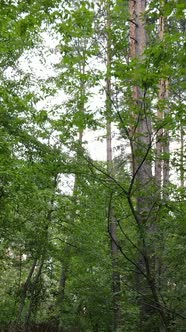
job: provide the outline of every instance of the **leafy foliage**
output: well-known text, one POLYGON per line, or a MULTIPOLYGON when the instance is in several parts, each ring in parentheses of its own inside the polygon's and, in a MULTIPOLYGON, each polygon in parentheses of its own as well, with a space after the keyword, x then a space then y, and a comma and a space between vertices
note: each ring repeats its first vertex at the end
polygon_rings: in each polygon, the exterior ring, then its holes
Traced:
POLYGON ((150 1, 143 19, 148 35, 148 43, 143 56, 131 59, 129 31, 131 22, 129 18, 128 1, 46 1, 1 1, 0 22, 0 101, 1 105, 0 120, 0 224, 1 235, 0 244, 0 298, 0 330, 5 331, 51 330, 56 331, 113 331, 113 273, 116 269, 120 277, 120 331, 185 331, 185 320, 185 190, 184 186, 185 176, 185 73, 184 53, 185 45, 185 1, 150 1), (93 160, 89 148, 89 137, 103 132, 108 118, 113 124, 114 132, 118 140, 118 150, 112 162, 112 172, 108 173, 107 165, 102 156, 100 161, 93 160), (169 161, 171 176, 167 184, 158 186, 154 175, 144 188, 140 188, 136 174, 146 161, 154 166, 158 159, 164 164, 169 161), (142 110, 152 123, 152 137, 145 155, 143 145, 133 150, 133 145, 148 134, 138 130, 142 110), (37 52, 47 72, 48 53, 51 57, 52 75, 48 70, 46 79, 30 71, 29 54, 34 57, 37 52), (113 266, 109 225, 109 206, 113 207, 116 224, 116 242, 119 253, 113 266), (106 111, 105 103, 105 82, 109 77, 112 87, 111 114, 106 111), (161 80, 168 81, 169 98, 160 98, 159 85, 161 80), (169 139, 171 148, 169 153, 163 151, 157 156, 156 146, 158 139, 164 147, 169 139), (138 201, 146 196, 150 209, 138 214, 138 201), (163 39, 159 39, 158 24, 163 16, 166 20, 166 27, 163 39), (140 324, 140 311, 145 302, 148 318, 142 328, 140 324), (108 36, 111 49, 111 62, 109 70, 106 65, 107 57, 106 43, 108 36), (151 273, 141 267, 139 260, 141 253, 145 262, 150 262, 151 273), (133 86, 144 92, 138 100, 133 100, 133 86), (159 302, 155 301, 149 290, 153 280, 159 302), (131 172, 136 158, 143 161, 136 172, 131 172), (107 25, 107 5, 111 8, 111 27, 107 25), (160 312, 164 312, 167 320, 163 328, 160 312), (45 51, 45 35, 52 44, 45 51), (142 280, 143 289, 139 288, 136 279, 142 280), (53 62, 54 49, 58 60, 53 62), (160 135, 162 129, 167 135, 160 135))

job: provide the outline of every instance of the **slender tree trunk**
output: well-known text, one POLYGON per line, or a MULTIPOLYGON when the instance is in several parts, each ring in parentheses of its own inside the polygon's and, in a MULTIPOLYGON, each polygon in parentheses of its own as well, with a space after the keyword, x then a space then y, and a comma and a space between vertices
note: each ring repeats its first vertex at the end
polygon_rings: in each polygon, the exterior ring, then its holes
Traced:
MULTIPOLYGON (((170 154, 169 147, 169 134, 167 129, 160 128, 157 134, 156 150, 155 173, 155 177, 158 193, 157 199, 160 201, 162 198, 159 193, 159 190, 163 187, 165 189, 169 181, 169 152, 170 154)), ((160 106, 157 115, 158 120, 163 121, 164 117, 166 117, 168 113, 168 108, 167 110, 166 102, 169 96, 168 91, 168 80, 161 79, 159 85, 159 100, 160 106), (165 109, 162 108, 162 105, 165 105, 165 109)), ((161 274, 163 263, 161 257, 156 257, 156 262, 157 284, 160 291, 161 291, 161 286, 160 282, 161 278, 161 274)), ((160 15, 159 22, 159 37, 161 43, 164 39, 165 27, 165 17, 160 15)), ((164 239, 162 236, 161 243, 161 249, 163 253, 164 247, 164 239)), ((163 322, 160 327, 160 331, 166 331, 163 322)), ((167 199, 167 195, 166 192, 163 192, 163 199, 167 199)), ((164 4, 164 0, 160 2, 163 7, 164 4)))
MULTIPOLYGON (((44 259, 42 257, 42 264, 40 265, 39 272, 39 276, 36 272, 36 269, 39 258, 43 256, 44 257, 48 242, 48 229, 50 225, 52 218, 53 206, 54 200, 54 196, 53 196, 50 202, 52 207, 47 213, 46 218, 46 222, 44 230, 45 234, 45 241, 42 245, 39 252, 37 254, 33 261, 30 271, 22 289, 21 297, 18 312, 16 323, 17 324, 14 324, 18 326, 21 320, 22 313, 25 306, 25 302, 27 298, 27 294, 30 286, 33 279, 33 275, 36 273, 36 279, 35 277, 34 285, 32 285, 32 291, 31 298, 26 320, 25 319, 26 326, 30 319, 32 306, 32 298, 36 288, 38 279, 41 273, 40 268, 41 270, 44 263, 44 259)), ((54 184, 54 189, 56 188, 57 184, 57 174, 55 175, 53 186, 54 184)))
MULTIPOLYGON (((112 293, 113 315, 113 319, 112 328, 113 332, 118 330, 120 326, 121 317, 120 306, 120 293, 121 289, 120 280, 120 274, 118 271, 118 255, 119 253, 117 243, 117 221, 114 213, 114 209, 111 201, 111 205, 109 211, 109 231, 111 238, 111 245, 112 267, 112 293)), ((112 108, 112 94, 111 71, 111 63, 112 59, 111 42, 111 11, 110 4, 109 0, 106 7, 107 15, 107 21, 106 25, 107 35, 107 61, 106 65, 107 69, 106 78, 106 117, 107 121, 106 126, 106 132, 107 136, 106 140, 107 150, 107 170, 108 174, 112 174, 113 170, 112 149, 112 126, 111 122, 112 108)))
MULTIPOLYGON (((152 163, 149 154, 151 147, 151 115, 148 109, 146 109, 145 97, 147 91, 142 90, 138 85, 133 88, 133 99, 138 111, 134 114, 136 122, 136 126, 133 139, 134 143, 134 172, 133 176, 136 180, 137 192, 136 202, 137 200, 136 215, 140 236, 140 246, 143 254, 138 261, 138 266, 141 272, 137 271, 137 276, 138 290, 140 294, 138 304, 139 302, 140 318, 139 331, 143 332, 148 331, 155 331, 156 327, 152 326, 151 321, 152 317, 158 313, 161 319, 165 331, 167 331, 166 323, 166 316, 160 302, 154 271, 155 269, 155 263, 154 256, 155 252, 153 246, 153 236, 156 226, 154 223, 154 212, 153 205, 156 198, 152 189, 152 163)), ((146 44, 146 34, 144 26, 143 17, 146 5, 146 0, 130 0, 129 4, 130 16, 130 29, 131 51, 131 58, 137 58, 139 63, 143 61, 146 44)))
POLYGON ((21 295, 17 317, 16 321, 12 322, 11 326, 10 327, 10 332, 13 332, 18 330, 21 319, 22 314, 24 307, 27 296, 28 291, 31 281, 33 275, 35 270, 38 259, 39 258, 35 258, 33 261, 33 262, 26 280, 21 291, 21 295))
POLYGON ((33 310, 36 310, 38 302, 38 297, 41 291, 41 289, 38 289, 37 288, 37 287, 44 263, 44 257, 43 259, 42 257, 41 262, 34 280, 34 282, 32 286, 32 290, 30 300, 28 309, 27 314, 25 320, 25 324, 24 328, 25 332, 29 331, 30 329, 30 325, 29 327, 31 317, 33 310), (36 288, 37 290, 36 292, 36 288))
POLYGON ((185 184, 184 180, 185 176, 184 165, 184 129, 182 121, 181 120, 180 127, 180 184, 181 188, 184 188, 184 184, 185 184))
MULTIPOLYGON (((59 287, 58 304, 60 308, 60 315, 59 319, 58 332, 59 330, 60 332, 63 327, 63 313, 65 297, 66 289, 66 285, 69 273, 70 266, 71 262, 72 251, 72 247, 67 244, 64 249, 64 255, 62 261, 61 271, 59 283, 59 287)), ((72 212, 71 221, 72 225, 75 221, 75 215, 76 203, 78 195, 79 180, 78 175, 75 175, 75 179, 74 184, 73 193, 72 195, 74 203, 74 211, 72 212)), ((82 146, 83 136, 83 132, 79 131, 79 143, 80 147, 82 146)))
MULTIPOLYGON (((169 178, 170 174, 169 169, 170 169, 169 160, 170 149, 169 138, 169 134, 167 129, 160 129, 160 134, 163 139, 159 143, 157 147, 161 146, 161 151, 159 152, 163 152, 164 158, 163 163, 163 167, 161 166, 163 169, 163 187, 166 187, 169 182, 169 178)), ((165 101, 165 104, 169 97, 169 84, 168 79, 161 79, 160 81, 159 94, 159 100, 161 101, 165 101)), ((160 41, 163 41, 165 32, 165 17, 161 16, 159 20, 159 37, 160 41)), ((167 116, 169 111, 167 107, 167 105, 165 105, 165 107, 164 111, 161 110, 158 114, 161 120, 162 118, 167 116)), ((164 5, 164 0, 161 3, 161 5, 164 5)), ((158 173, 157 176, 158 178, 158 173)))
MULTIPOLYGON (((163 128, 160 128, 157 133, 156 140, 156 151, 155 170, 155 178, 158 191, 161 189, 162 183, 162 173, 163 167, 162 162, 163 144, 163 128)), ((163 97, 163 92, 164 88, 163 87, 164 83, 162 79, 160 82, 159 89, 159 99, 160 101, 163 97)), ((157 119, 161 122, 163 119, 163 113, 160 107, 157 112, 157 119)), ((161 20, 160 23, 160 32, 162 31, 161 28, 161 20)))
MULTIPOLYGON (((65 296, 66 288, 66 284, 68 277, 69 270, 71 262, 72 249, 73 248, 68 245, 67 244, 64 250, 64 256, 62 262, 61 273, 59 283, 59 287, 58 304, 60 308, 60 313, 58 329, 60 332, 63 326, 63 311, 65 296)), ((75 217, 76 203, 78 195, 79 181, 79 176, 75 175, 74 185, 73 190, 72 197, 74 204, 74 209, 72 213, 71 220, 72 225, 75 221, 75 217)), ((80 94, 79 98, 80 100, 78 104, 78 111, 84 113, 85 103, 85 82, 83 79, 80 83, 80 94)), ((80 157, 79 152, 82 148, 83 138, 83 129, 79 128, 78 135, 78 141, 77 160, 77 164, 78 162, 80 157)), ((80 63, 79 71, 80 71, 82 75, 85 75, 85 63, 84 61, 81 65, 80 63)), ((86 50, 86 45, 84 42, 83 46, 86 50)))
POLYGON ((24 284, 23 288, 22 293, 19 309, 18 315, 17 318, 17 322, 19 322, 21 318, 21 316, 24 306, 27 295, 28 289, 30 285, 31 280, 35 270, 38 259, 39 258, 35 258, 33 262, 29 273, 25 283, 24 284))

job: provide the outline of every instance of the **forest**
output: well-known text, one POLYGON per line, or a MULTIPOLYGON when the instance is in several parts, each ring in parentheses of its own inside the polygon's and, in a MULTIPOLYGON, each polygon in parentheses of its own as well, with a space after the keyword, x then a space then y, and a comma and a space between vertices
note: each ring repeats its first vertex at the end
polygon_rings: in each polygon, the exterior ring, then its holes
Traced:
POLYGON ((0 235, 0 332, 186 332, 186 327, 186 110, 186 4, 184 0, 0 0, 0 235))

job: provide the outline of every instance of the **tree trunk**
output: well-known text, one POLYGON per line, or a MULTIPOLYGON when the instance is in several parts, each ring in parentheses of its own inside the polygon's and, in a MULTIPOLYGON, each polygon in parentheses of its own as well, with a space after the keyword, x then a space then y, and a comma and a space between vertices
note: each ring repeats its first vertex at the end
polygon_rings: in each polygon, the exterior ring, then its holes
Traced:
POLYGON ((181 188, 184 188, 184 180, 185 176, 184 165, 184 129, 183 124, 181 119, 180 128, 180 146, 181 144, 180 149, 180 184, 181 188))
MULTIPOLYGON (((117 331, 120 326, 121 317, 120 306, 120 293, 121 289, 120 282, 120 275, 118 271, 118 256, 119 252, 117 244, 117 220, 114 213, 114 209, 111 201, 108 218, 109 218, 109 232, 111 239, 111 246, 112 268, 112 295, 113 315, 112 332, 117 331)), ((108 174, 112 174, 113 170, 112 149, 112 126, 111 122, 112 108, 112 94, 111 71, 111 63, 112 59, 111 48, 111 10, 110 3, 109 0, 106 7, 107 17, 106 27, 107 35, 107 60, 106 67, 107 71, 106 76, 106 121, 107 121, 106 125, 106 129, 107 161, 107 170, 108 174)))
MULTIPOLYGON (((164 156, 163 161, 163 187, 166 187, 169 182, 169 167, 170 169, 169 162, 169 156, 170 152, 169 141, 169 134, 167 129, 161 129, 160 132, 162 139, 159 145, 161 145, 161 153, 162 151, 164 156)), ((158 115, 161 119, 167 116, 169 112, 166 103, 167 99, 168 101, 169 93, 169 84, 168 79, 161 79, 160 81, 159 94, 159 100, 165 101, 165 107, 164 111, 161 110, 158 115)), ((159 37, 160 41, 163 41, 164 37, 165 29, 165 17, 161 16, 159 20, 159 29, 160 29, 159 33, 159 37)), ((164 4, 164 1, 162 1, 162 4, 164 4)), ((158 178, 158 173, 157 176, 158 178)))
MULTIPOLYGON (((136 106, 136 112, 134 115, 136 123, 136 127, 133 136, 134 148, 133 146, 134 156, 134 168, 133 180, 135 177, 137 189, 136 205, 136 217, 139 229, 140 247, 143 255, 139 257, 137 264, 139 268, 137 272, 137 287, 139 295, 138 301, 140 314, 139 331, 156 331, 157 329, 151 322, 153 318, 156 322, 156 315, 159 314, 165 331, 167 331, 166 322, 166 315, 161 305, 155 279, 155 249, 153 243, 153 235, 156 229, 153 206, 156 198, 152 188, 153 181, 152 174, 152 163, 149 154, 152 142, 151 141, 152 130, 151 125, 151 116, 150 111, 146 108, 145 97, 147 92, 138 86, 133 86, 133 99, 136 106)), ((130 18, 130 23, 131 57, 136 58, 139 65, 143 62, 146 43, 146 34, 144 26, 143 17, 145 12, 146 4, 145 0, 132 0, 129 2, 130 18)), ((156 171, 161 172, 161 169, 158 164, 156 171)), ((162 149, 160 145, 158 149, 162 149)), ((161 182, 161 176, 159 180, 161 182)))
POLYGON ((29 273, 25 283, 24 284, 22 291, 22 294, 20 302, 19 310, 17 318, 17 322, 19 322, 21 318, 22 313, 24 306, 27 295, 28 289, 29 288, 32 277, 35 270, 38 259, 39 258, 35 258, 33 262, 29 273))
POLYGON ((25 332, 29 331, 30 329, 30 325, 29 327, 31 317, 33 310, 36 310, 38 302, 38 297, 41 291, 41 288, 37 289, 37 287, 44 263, 44 258, 42 258, 41 261, 41 263, 38 270, 33 283, 32 288, 31 294, 30 301, 27 313, 25 320, 25 326, 24 328, 25 332))
MULTIPOLYGON (((64 249, 64 257, 62 260, 61 273, 59 282, 58 301, 58 305, 60 308, 60 315, 59 320, 58 329, 60 332, 63 325, 63 312, 64 302, 65 298, 66 284, 68 277, 69 270, 71 262, 72 248, 67 244, 64 249)), ((74 204, 74 206, 71 218, 71 223, 72 225, 75 221, 75 215, 76 205, 78 195, 79 183, 79 176, 75 175, 74 185, 73 190, 72 197, 74 204)), ((85 103, 85 81, 82 79, 80 82, 80 88, 79 93, 80 91, 79 102, 77 108, 78 111, 84 113, 85 103)), ((77 163, 78 163, 80 156, 79 152, 81 153, 82 146, 83 140, 83 129, 79 127, 78 136, 78 142, 77 159, 77 163)), ((81 63, 83 64, 79 64, 79 70, 83 77, 85 74, 85 62, 81 63)), ((84 40, 83 45, 78 45, 79 49, 80 52, 85 52, 86 48, 86 44, 84 40), (83 51, 82 51, 82 47, 80 46, 83 46, 83 51)))
MULTIPOLYGON (((157 199, 160 201, 162 198, 159 193, 161 188, 166 188, 169 181, 169 137, 168 130, 160 127, 157 134, 156 150, 155 173, 155 177, 158 193, 157 199)), ((166 102, 168 98, 168 80, 161 79, 159 85, 159 100, 160 106, 157 115, 158 120, 160 120, 160 125, 162 125, 161 123, 168 113, 166 102), (163 109, 162 107, 163 104, 163 109)), ((161 278, 161 274, 163 263, 160 257, 156 257, 156 262, 157 284, 160 291, 161 291, 161 286, 160 282, 161 278)), ((161 15, 159 19, 159 39, 161 43, 164 39, 165 27, 165 17, 161 15)), ((164 238, 161 238, 161 249, 163 253, 164 247, 164 238)), ((160 325, 160 331, 165 331, 164 323, 160 325)), ((163 198, 166 200, 167 196, 166 192, 163 192, 163 198)), ((164 0, 163 0, 161 5, 164 5, 164 0)))

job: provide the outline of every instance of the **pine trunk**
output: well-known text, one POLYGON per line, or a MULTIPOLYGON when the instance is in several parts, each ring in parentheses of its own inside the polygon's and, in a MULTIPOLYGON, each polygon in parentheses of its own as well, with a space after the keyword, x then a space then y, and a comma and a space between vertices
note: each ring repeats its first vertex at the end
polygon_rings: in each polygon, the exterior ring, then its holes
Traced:
MULTIPOLYGON (((133 99, 136 111, 134 115, 136 124, 135 130, 133 133, 134 172, 133 177, 137 186, 136 203, 136 218, 138 225, 140 246, 142 253, 137 262, 138 267, 136 275, 137 279, 138 300, 140 317, 139 322, 139 331, 144 332, 157 331, 158 325, 150 323, 154 320, 157 324, 157 315, 159 315, 165 331, 167 331, 166 324, 166 316, 161 306, 158 290, 156 285, 155 268, 155 259, 154 234, 156 229, 154 213, 154 203, 156 199, 156 195, 153 191, 152 163, 150 155, 152 144, 152 139, 151 116, 150 111, 146 108, 145 97, 147 92, 138 86, 133 86, 133 99)), ((129 2, 130 18, 130 23, 131 59, 136 58, 140 67, 144 60, 144 53, 146 46, 147 39, 144 24, 144 15, 146 7, 146 0, 132 0, 129 2)), ((161 168, 157 171, 161 172, 161 168)))

